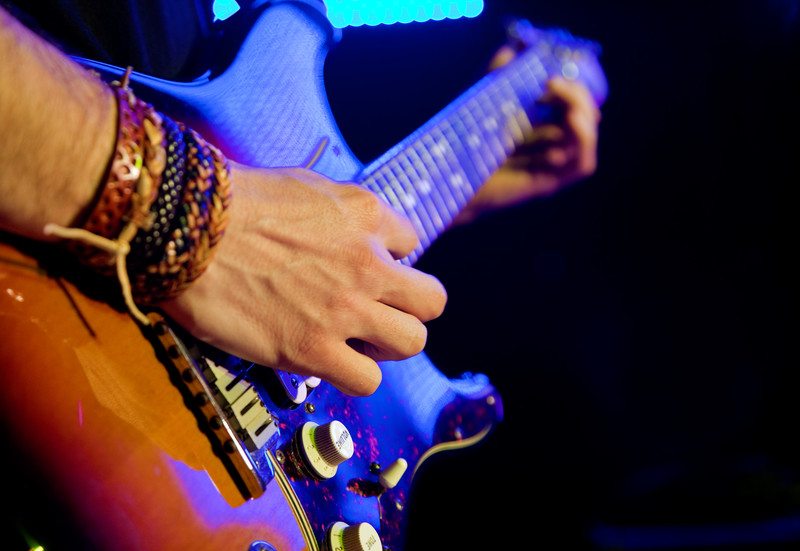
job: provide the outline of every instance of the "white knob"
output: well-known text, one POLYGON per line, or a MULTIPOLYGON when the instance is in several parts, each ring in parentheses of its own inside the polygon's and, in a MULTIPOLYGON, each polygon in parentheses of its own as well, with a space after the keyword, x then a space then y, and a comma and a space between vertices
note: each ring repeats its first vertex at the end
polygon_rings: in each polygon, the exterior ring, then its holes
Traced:
POLYGON ((354 446, 351 435, 345 426, 336 420, 321 425, 311 422, 306 422, 301 429, 301 447, 308 465, 318 477, 325 479, 331 478, 336 474, 338 466, 352 456, 354 452, 354 446))
POLYGON ((329 543, 331 549, 346 551, 381 551, 383 547, 378 533, 374 527, 368 523, 364 522, 351 526, 343 522, 336 522, 331 527, 329 534, 329 543))
POLYGON ((398 458, 385 469, 381 471, 379 478, 379 483, 386 489, 391 489, 396 486, 406 471, 408 466, 406 460, 402 458, 398 458))

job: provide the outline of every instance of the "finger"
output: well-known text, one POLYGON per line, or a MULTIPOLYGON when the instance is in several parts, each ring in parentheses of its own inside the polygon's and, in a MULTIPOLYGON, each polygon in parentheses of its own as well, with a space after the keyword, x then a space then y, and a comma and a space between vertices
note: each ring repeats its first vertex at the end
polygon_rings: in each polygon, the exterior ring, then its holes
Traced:
POLYGON ((521 147, 524 149, 540 146, 544 144, 555 143, 562 142, 565 138, 565 130, 560 125, 554 124, 538 124, 534 122, 534 126, 532 126, 525 136, 525 144, 521 147))
POLYGON ((375 194, 356 184, 339 185, 340 193, 346 200, 353 219, 358 221, 362 230, 365 230, 376 237, 384 250, 389 252, 392 257, 401 258, 411 253, 419 245, 419 239, 411 222, 402 214, 393 209, 390 205, 375 194))
POLYGON ((559 77, 555 77, 547 81, 545 93, 542 95, 541 102, 552 105, 562 105, 565 111, 579 110, 585 113, 587 117, 593 124, 597 124, 600 120, 601 114, 599 109, 587 87, 578 81, 572 81, 559 77))
POLYGON ((489 70, 495 70, 507 64, 515 58, 517 54, 516 50, 509 45, 505 45, 498 49, 498 50, 492 58, 489 65, 489 70))
POLYGON ((388 349, 382 348, 372 343, 356 339, 352 339, 348 342, 355 350, 377 362, 390 361, 398 361, 403 360, 415 355, 416 354, 398 354, 388 349))
POLYGON ((575 104, 588 103, 595 104, 586 86, 579 81, 573 80, 569 80, 562 77, 556 76, 549 79, 545 85, 545 92, 542 97, 542 101, 559 101, 566 104, 575 104))
POLYGON ((324 369, 315 369, 319 377, 325 380, 346 394, 353 396, 367 396, 375 392, 381 382, 382 376, 381 370, 376 361, 366 355, 359 352, 344 342, 337 342, 329 345, 325 351, 325 360, 324 369))
POLYGON ((401 214, 379 199, 381 203, 382 218, 379 230, 379 234, 382 238, 382 243, 390 253, 394 259, 399 259, 408 255, 418 247, 420 243, 419 237, 416 232, 413 225, 408 218, 401 214))
POLYGON ((576 111, 568 114, 566 122, 573 134, 572 142, 574 153, 575 175, 578 177, 589 175, 595 171, 597 164, 597 154, 598 132, 596 124, 596 120, 592 114, 588 114, 584 111, 576 111))
POLYGON ((360 351, 377 361, 390 360, 401 360, 417 354, 423 350, 427 340, 427 329, 423 323, 414 316, 380 303, 375 303, 365 315, 367 322, 352 335, 367 346, 361 346, 360 351))
POLYGON ((381 303, 411 315, 424 322, 429 321, 441 315, 446 304, 447 296, 445 289, 441 282, 435 277, 408 266, 394 262, 384 276, 384 285, 382 290, 376 298, 381 303))

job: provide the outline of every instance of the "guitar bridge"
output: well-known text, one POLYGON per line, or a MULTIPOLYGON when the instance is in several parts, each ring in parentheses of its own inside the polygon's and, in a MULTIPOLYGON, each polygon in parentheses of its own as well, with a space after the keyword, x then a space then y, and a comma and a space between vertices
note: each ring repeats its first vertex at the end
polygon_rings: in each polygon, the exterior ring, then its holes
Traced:
POLYGON ((267 485, 276 476, 269 458, 269 451, 276 447, 280 433, 278 417, 265 406, 256 388, 246 377, 251 364, 243 363, 237 366, 224 365, 216 362, 195 348, 187 345, 159 314, 149 313, 148 317, 175 373, 177 383, 196 415, 200 418, 221 458, 226 462, 235 475, 236 482, 245 498, 256 498, 263 494, 267 485))

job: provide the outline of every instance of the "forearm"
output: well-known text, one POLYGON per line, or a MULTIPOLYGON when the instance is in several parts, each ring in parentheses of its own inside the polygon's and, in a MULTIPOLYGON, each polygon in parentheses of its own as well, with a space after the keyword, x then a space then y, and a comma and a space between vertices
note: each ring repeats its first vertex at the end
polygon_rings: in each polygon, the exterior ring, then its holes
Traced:
POLYGON ((116 103, 109 88, 54 47, 30 31, 0 7, 0 129, 0 214, 0 229, 39 239, 46 239, 41 229, 50 222, 65 226, 73 224, 91 202, 105 171, 113 150, 116 136, 116 103))

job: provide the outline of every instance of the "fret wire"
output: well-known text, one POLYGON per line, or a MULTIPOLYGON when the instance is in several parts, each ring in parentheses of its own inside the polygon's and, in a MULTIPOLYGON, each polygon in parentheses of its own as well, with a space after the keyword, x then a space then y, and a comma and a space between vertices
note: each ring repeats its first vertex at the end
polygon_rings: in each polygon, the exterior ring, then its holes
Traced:
POLYGON ((444 199, 440 196, 438 186, 435 186, 419 173, 409 157, 408 149, 398 156, 401 167, 419 196, 424 200, 429 199, 431 206, 435 211, 441 227, 441 231, 448 227, 452 219, 452 214, 444 199))
POLYGON ((549 78, 549 74, 540 58, 533 55, 525 59, 525 63, 521 64, 521 67, 532 77, 525 80, 530 82, 532 87, 534 84, 538 92, 535 99, 539 99, 544 92, 544 84, 549 78))
POLYGON ((421 248, 417 248, 408 255, 398 260, 402 264, 409 266, 412 266, 423 252, 424 252, 421 248))
MULTIPOLYGON (((434 158, 438 157, 442 159, 447 170, 443 183, 452 191, 457 191, 456 199, 460 204, 465 205, 472 196, 465 195, 461 187, 456 185, 459 178, 463 180, 464 176, 459 174, 452 161, 452 150, 449 141, 438 125, 433 127, 427 137, 433 142, 435 148, 441 153, 438 156, 432 149, 431 153, 434 158), (434 137, 434 132, 438 133, 438 137, 434 137)), ((455 163, 456 168, 459 163, 455 163)))
POLYGON ((486 163, 487 153, 493 159, 492 147, 490 143, 491 135, 486 127, 479 122, 483 119, 483 113, 477 114, 478 110, 478 100, 474 95, 459 111, 462 119, 466 122, 468 127, 479 137, 482 143, 483 147, 481 158, 487 168, 488 174, 487 176, 494 172, 496 167, 491 166, 492 163, 486 163))
POLYGON ((438 177, 434 177, 418 153, 416 148, 413 147, 408 149, 406 153, 415 171, 432 186, 434 192, 439 194, 447 207, 448 225, 452 222, 464 206, 464 202, 453 194, 449 187, 439 173, 435 166, 433 168, 437 173, 438 177))
POLYGON ((497 158, 499 166, 513 150, 513 143, 509 143, 505 136, 501 118, 497 112, 497 107, 494 102, 493 96, 495 95, 493 83, 487 87, 486 93, 478 96, 478 105, 484 114, 483 120, 485 126, 491 124, 492 128, 487 128, 492 133, 494 140, 500 147, 497 158))
POLYGON ((517 115, 520 111, 524 111, 520 101, 511 83, 505 79, 498 79, 498 86, 503 94, 502 102, 500 107, 506 122, 505 126, 510 132, 515 148, 521 145, 525 142, 525 134, 518 120, 517 115))
POLYGON ((440 183, 441 178, 434 178, 415 148, 422 145, 419 141, 415 141, 415 146, 414 144, 406 150, 406 154, 419 177, 427 183, 432 189, 432 193, 437 193, 441 198, 444 203, 446 212, 451 221, 460 210, 460 207, 453 196, 449 191, 446 186, 440 183))
POLYGON ((394 159, 385 165, 385 170, 392 176, 388 180, 388 184, 395 195, 403 206, 406 214, 412 221, 416 220, 418 225, 427 239, 427 243, 424 244, 426 248, 440 233, 437 228, 430 215, 424 208, 419 208, 419 201, 415 194, 411 194, 405 190, 393 166, 394 159))
POLYGON ((558 58, 557 54, 555 52, 548 56, 544 59, 540 59, 539 62, 543 69, 545 73, 549 76, 561 74, 561 63, 558 58))
POLYGON ((494 81, 491 86, 496 88, 490 89, 487 95, 495 97, 495 103, 502 106, 504 114, 508 115, 508 122, 513 122, 514 126, 510 128, 518 144, 524 142, 524 138, 531 130, 532 124, 525 106, 532 107, 544 92, 542 77, 547 78, 548 72, 537 55, 531 51, 523 53, 520 60, 494 81), (509 101, 513 102, 517 108, 513 110, 513 118, 509 112, 511 108, 507 107, 509 101), (530 73, 531 78, 524 78, 522 72, 530 73), (497 95, 504 99, 498 102, 497 95))
POLYGON ((465 106, 458 110, 458 120, 466 130, 468 135, 468 145, 470 145, 473 153, 470 157, 476 169, 481 180, 484 181, 490 177, 493 171, 486 163, 484 150, 489 147, 487 141, 468 108, 465 106))
POLYGON ((461 211, 466 203, 461 199, 457 198, 453 193, 447 181, 447 176, 442 173, 440 168, 433 157, 430 152, 425 146, 422 141, 416 141, 416 146, 414 150, 419 156, 425 166, 429 167, 436 172, 436 177, 433 179, 439 182, 439 188, 448 192, 451 199, 456 206, 455 212, 457 213, 461 211))
POLYGON ((446 139, 457 144, 462 154, 455 153, 460 160, 460 164, 463 174, 466 179, 466 186, 459 186, 459 190, 466 198, 467 203, 473 197, 476 189, 485 182, 485 179, 479 178, 475 172, 470 171, 470 167, 474 170, 470 156, 459 134, 448 120, 448 124, 444 128, 444 132, 446 139), (465 155, 467 159, 462 159, 465 155))
POLYGON ((416 211, 408 212, 403 203, 397 196, 391 183, 384 173, 385 164, 373 175, 380 184, 383 191, 390 199, 390 203, 396 206, 411 222, 414 227, 423 247, 427 247, 431 242, 431 237, 427 232, 426 228, 418 217, 416 211))
POLYGON ((452 171, 449 162, 445 159, 444 150, 437 140, 433 138, 432 131, 437 127, 433 127, 430 131, 421 137, 420 145, 435 168, 440 176, 440 185, 448 189, 456 202, 460 205, 464 205, 463 198, 453 193, 453 190, 450 184, 450 179, 452 176, 452 171))
POLYGON ((373 173, 368 178, 361 181, 360 185, 367 188, 370 191, 374 193, 388 204, 395 210, 404 215, 406 215, 402 205, 396 197, 387 195, 377 180, 377 173, 373 173))
POLYGON ((443 139, 450 147, 450 155, 455 158, 457 170, 451 170, 444 184, 453 192, 457 193, 465 205, 471 198, 471 194, 464 193, 464 181, 466 174, 463 163, 459 157, 456 146, 461 144, 453 132, 453 128, 449 123, 446 119, 439 125, 438 130, 443 139))
POLYGON ((444 228, 444 224, 438 211, 430 202, 426 202, 424 198, 420 195, 415 187, 400 164, 401 154, 393 159, 388 165, 394 176, 401 192, 412 201, 410 207, 417 213, 420 218, 426 218, 432 225, 433 235, 436 236, 440 235, 444 228))
POLYGON ((408 255, 398 260, 401 263, 410 266, 416 261, 421 253, 430 245, 431 241, 430 237, 425 233, 424 229, 419 222, 415 223, 414 219, 408 215, 399 199, 395 196, 393 191, 389 182, 384 179, 385 187, 392 191, 391 197, 381 189, 381 186, 378 180, 382 177, 377 173, 373 173, 371 176, 361 182, 362 185, 374 193, 402 214, 408 217, 417 234, 421 244, 408 255))
POLYGON ((524 53, 524 59, 521 59, 519 64, 514 67, 515 70, 510 72, 509 81, 526 111, 534 106, 535 102, 539 100, 544 92, 542 83, 531 70, 531 63, 539 59, 530 51, 524 53), (525 78, 522 73, 531 74, 533 78, 525 78), (513 82, 517 83, 516 87, 513 82))
POLYGON ((532 126, 528 113, 528 109, 533 107, 536 100, 541 97, 541 86, 536 82, 531 82, 525 81, 519 71, 514 71, 509 80, 509 84, 515 91, 520 102, 520 109, 516 114, 516 120, 522 132, 523 136, 527 136, 531 134, 532 126), (535 97, 531 88, 535 85, 540 91, 538 97, 535 97), (516 87, 512 81, 513 79, 518 84, 516 87))
POLYGON ((483 157, 492 173, 499 168, 501 161, 505 159, 506 155, 503 147, 492 130, 487 125, 488 118, 484 112, 480 99, 477 96, 472 102, 472 107, 469 111, 470 115, 475 122, 476 127, 480 129, 487 147, 486 150, 487 156, 483 157))
POLYGON ((487 88, 485 96, 485 104, 489 105, 494 115, 494 119, 497 123, 497 135, 504 149, 506 156, 510 156, 514 151, 517 145, 514 140, 512 135, 508 128, 507 123, 508 117, 503 108, 506 100, 507 99, 500 85, 499 79, 495 79, 487 88))
POLYGON ((462 117, 453 117, 451 126, 456 135, 463 136, 467 136, 466 141, 462 138, 463 152, 465 157, 464 166, 471 188, 475 191, 484 184, 491 174, 483 161, 483 148, 485 145, 478 136, 468 130, 462 117))
POLYGON ((476 96, 478 107, 483 115, 482 120, 483 124, 489 131, 491 138, 489 142, 500 146, 498 150, 496 150, 498 165, 503 164, 503 160, 508 156, 508 147, 503 140, 501 120, 497 112, 497 106, 493 97, 495 95, 493 91, 494 85, 494 81, 487 84, 482 93, 476 96))

